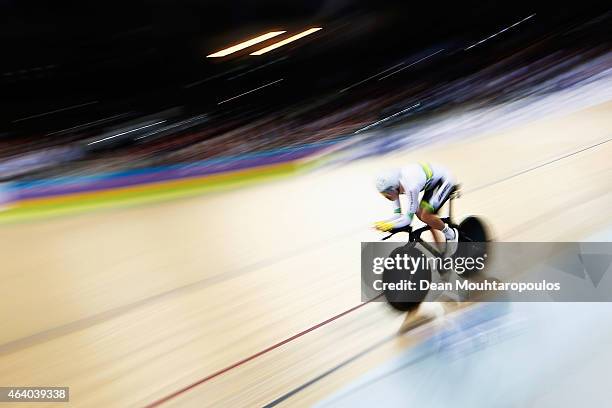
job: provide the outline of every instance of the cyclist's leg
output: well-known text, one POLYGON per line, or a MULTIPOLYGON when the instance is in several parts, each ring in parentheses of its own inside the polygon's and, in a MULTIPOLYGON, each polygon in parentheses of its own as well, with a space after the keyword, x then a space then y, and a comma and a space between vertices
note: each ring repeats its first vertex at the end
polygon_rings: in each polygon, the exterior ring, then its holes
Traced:
POLYGON ((424 193, 417 216, 424 222, 432 228, 443 232, 447 240, 455 238, 456 231, 451 230, 440 218, 437 214, 439 210, 446 202, 449 198, 455 184, 455 181, 450 177, 445 175, 429 190, 424 193))
POLYGON ((419 208, 416 214, 418 218, 432 229, 432 233, 434 240, 438 243, 442 242, 439 237, 433 230, 441 230, 444 228, 444 224, 436 214, 436 208, 431 205, 432 199, 441 184, 441 180, 437 180, 439 181, 424 192, 420 202, 419 208))
POLYGON ((453 178, 445 177, 440 180, 439 184, 425 203, 422 202, 421 204, 432 213, 436 214, 440 209, 448 200, 456 184, 453 178))

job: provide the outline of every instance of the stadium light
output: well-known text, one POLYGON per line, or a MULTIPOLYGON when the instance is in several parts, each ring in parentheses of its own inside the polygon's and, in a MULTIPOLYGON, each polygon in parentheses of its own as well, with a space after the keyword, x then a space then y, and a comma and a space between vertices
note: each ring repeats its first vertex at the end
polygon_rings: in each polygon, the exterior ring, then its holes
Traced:
POLYGON ((312 28, 300 33, 273 44, 267 47, 261 49, 250 54, 251 55, 261 55, 275 49, 297 40, 313 33, 322 29, 321 27, 315 27, 317 28, 312 28))
POLYGON ((273 31, 248 40, 243 42, 219 51, 209 55, 208 54, 206 58, 223 57, 254 45, 284 33, 287 31, 273 31))

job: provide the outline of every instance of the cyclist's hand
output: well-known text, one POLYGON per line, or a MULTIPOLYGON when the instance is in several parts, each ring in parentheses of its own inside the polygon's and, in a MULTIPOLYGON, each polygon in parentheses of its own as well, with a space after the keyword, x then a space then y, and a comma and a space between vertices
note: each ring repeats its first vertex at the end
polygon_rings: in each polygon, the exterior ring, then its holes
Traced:
POLYGON ((379 221, 374 224, 374 228, 375 228, 378 230, 385 232, 389 231, 394 228, 392 227, 394 226, 392 222, 384 221, 379 221))

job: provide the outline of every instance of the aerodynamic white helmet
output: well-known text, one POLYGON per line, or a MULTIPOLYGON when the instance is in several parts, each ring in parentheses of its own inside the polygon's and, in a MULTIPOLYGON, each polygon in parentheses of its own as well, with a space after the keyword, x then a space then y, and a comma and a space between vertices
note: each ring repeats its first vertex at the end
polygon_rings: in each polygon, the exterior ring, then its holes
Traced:
POLYGON ((394 190, 398 190, 400 185, 399 178, 400 180, 400 169, 390 169, 379 174, 376 179, 376 186, 377 190, 381 193, 388 191, 394 190))

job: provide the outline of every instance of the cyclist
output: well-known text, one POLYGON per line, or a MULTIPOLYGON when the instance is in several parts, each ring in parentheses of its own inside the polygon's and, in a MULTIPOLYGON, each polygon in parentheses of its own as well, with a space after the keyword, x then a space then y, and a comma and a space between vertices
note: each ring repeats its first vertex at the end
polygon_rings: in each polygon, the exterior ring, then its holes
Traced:
POLYGON ((445 224, 436 213, 442 207, 449 197, 455 185, 454 179, 446 169, 440 166, 422 163, 415 163, 402 168, 392 169, 380 174, 376 180, 376 186, 378 190, 384 197, 393 202, 394 217, 374 223, 375 228, 381 231, 388 231, 395 228, 405 227, 411 223, 414 215, 433 229, 441 231, 444 235, 447 242, 458 242, 458 231, 445 224), (399 194, 405 194, 407 198, 407 211, 402 215, 401 206, 399 198, 399 194), (418 196, 423 191, 423 195, 419 203, 418 196))

